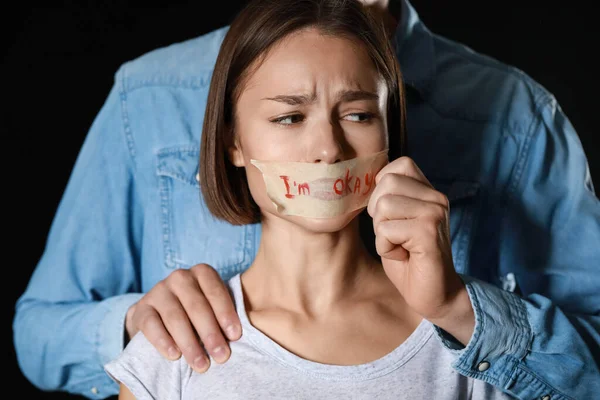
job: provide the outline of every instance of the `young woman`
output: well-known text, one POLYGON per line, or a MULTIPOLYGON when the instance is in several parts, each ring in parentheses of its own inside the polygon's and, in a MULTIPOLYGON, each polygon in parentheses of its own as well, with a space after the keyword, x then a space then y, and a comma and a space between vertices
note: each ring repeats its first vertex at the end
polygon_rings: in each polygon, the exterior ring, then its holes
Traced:
MULTIPOLYGON (((447 199, 432 187, 415 165, 386 150, 403 148, 395 142, 404 141, 404 99, 399 68, 385 32, 357 1, 329 0, 257 0, 250 3, 233 22, 222 45, 211 82, 203 130, 199 178, 205 203, 215 217, 237 224, 262 222, 260 249, 250 269, 228 281, 244 331, 240 340, 232 343, 228 363, 214 365, 204 373, 209 360, 167 360, 139 332, 118 358, 105 366, 108 374, 121 384, 120 399, 338 399, 345 398, 386 399, 496 399, 509 397, 484 382, 460 375, 451 368, 452 353, 442 346, 443 330, 466 344, 475 324, 466 287, 452 267, 447 227, 447 199), (384 258, 373 257, 359 233, 360 222, 374 226, 376 252, 384 258), (420 293, 413 283, 433 273, 439 281, 440 293, 420 293), (407 249, 422 256, 416 269, 412 257, 407 258, 407 249), (276 171, 288 171, 307 181, 296 180, 276 171)), ((180 285, 192 284, 181 276, 180 285)))

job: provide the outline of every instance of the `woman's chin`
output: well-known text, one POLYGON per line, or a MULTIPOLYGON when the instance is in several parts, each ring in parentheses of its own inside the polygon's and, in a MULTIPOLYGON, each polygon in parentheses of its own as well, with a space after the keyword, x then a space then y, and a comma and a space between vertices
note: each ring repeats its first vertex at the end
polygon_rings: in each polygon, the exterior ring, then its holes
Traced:
POLYGON ((358 216, 363 209, 359 209, 354 211, 333 217, 323 218, 318 218, 294 216, 279 216, 309 231, 316 233, 332 233, 341 231, 352 221, 358 216))

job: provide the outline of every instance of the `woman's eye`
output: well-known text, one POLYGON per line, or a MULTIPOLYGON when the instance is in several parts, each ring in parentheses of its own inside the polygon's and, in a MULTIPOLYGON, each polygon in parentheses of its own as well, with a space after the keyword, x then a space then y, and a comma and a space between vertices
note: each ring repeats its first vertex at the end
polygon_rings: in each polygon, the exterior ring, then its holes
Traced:
POLYGON ((344 119, 354 122, 363 122, 370 121, 374 116, 373 114, 369 113, 352 113, 345 116, 344 115, 344 119))
POLYGON ((290 125, 295 124, 302 121, 304 117, 300 114, 292 114, 294 115, 289 115, 277 118, 273 120, 270 121, 276 123, 283 125, 290 125))

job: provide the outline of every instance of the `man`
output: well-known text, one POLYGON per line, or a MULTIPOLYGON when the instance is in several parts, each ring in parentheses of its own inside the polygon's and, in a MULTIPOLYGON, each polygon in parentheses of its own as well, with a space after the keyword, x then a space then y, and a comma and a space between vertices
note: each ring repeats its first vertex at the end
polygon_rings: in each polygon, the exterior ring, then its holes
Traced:
MULTIPOLYGON (((472 297, 477 324, 467 347, 440 331, 439 338, 457 356, 453 367, 460 373, 486 381, 522 399, 591 398, 599 392, 600 320, 600 203, 595 196, 585 157, 576 133, 552 95, 522 73, 429 32, 408 2, 398 2, 370 1, 391 31, 406 83, 408 115, 409 154, 431 182, 450 199, 452 252, 456 270, 478 282, 472 297)), ((205 348, 215 361, 225 363, 229 354, 226 339, 236 340, 242 332, 222 282, 251 264, 261 232, 260 225, 232 226, 211 218, 199 199, 198 170, 199 143, 208 86, 218 49, 227 27, 198 38, 151 52, 120 67, 112 90, 88 134, 50 231, 47 247, 24 294, 19 298, 14 324, 14 339, 20 366, 32 383, 43 389, 63 390, 101 399, 117 393, 118 387, 105 373, 102 365, 114 358, 137 331, 141 329, 167 358, 185 357, 200 372, 211 366, 194 364, 205 348)))

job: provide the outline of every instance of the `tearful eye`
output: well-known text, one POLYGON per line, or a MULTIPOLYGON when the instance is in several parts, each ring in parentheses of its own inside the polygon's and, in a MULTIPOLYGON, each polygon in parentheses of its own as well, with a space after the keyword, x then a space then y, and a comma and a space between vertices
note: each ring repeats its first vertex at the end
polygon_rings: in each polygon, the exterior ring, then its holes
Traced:
POLYGON ((290 125, 298 123, 302 121, 304 117, 300 114, 292 114, 294 115, 290 115, 284 116, 271 120, 271 122, 283 125, 290 125))

